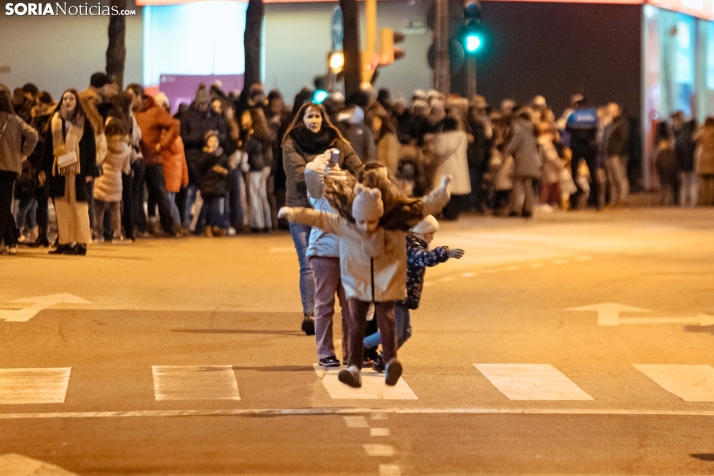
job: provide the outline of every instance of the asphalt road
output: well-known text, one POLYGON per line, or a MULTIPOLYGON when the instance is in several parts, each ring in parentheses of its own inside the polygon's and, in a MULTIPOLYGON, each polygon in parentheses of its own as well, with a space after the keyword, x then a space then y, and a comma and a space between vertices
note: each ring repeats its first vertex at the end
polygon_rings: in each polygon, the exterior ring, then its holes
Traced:
POLYGON ((405 368, 403 385, 390 394, 373 374, 364 376, 374 386, 346 396, 331 374, 315 369, 315 340, 302 335, 297 260, 288 234, 211 239, 143 240, 129 246, 95 245, 86 257, 56 257, 24 249, 18 257, 0 256, 0 411, 0 474, 161 475, 293 474, 354 475, 467 474, 714 474, 714 295, 714 210, 633 209, 590 212, 539 214, 532 220, 471 217, 442 225, 434 244, 465 248, 466 258, 429 269, 421 308, 412 314, 414 336, 399 353, 405 368), (87 302, 35 304, 11 301, 67 293, 87 302), (21 309, 32 318, 16 323, 21 309), (574 309, 603 303, 611 304, 579 311, 574 309))

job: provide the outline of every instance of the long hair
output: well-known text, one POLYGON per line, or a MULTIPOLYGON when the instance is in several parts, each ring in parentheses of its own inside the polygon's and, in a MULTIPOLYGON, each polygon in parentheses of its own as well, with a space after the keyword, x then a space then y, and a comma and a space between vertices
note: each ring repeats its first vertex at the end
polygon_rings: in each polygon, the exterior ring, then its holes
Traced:
POLYGON ((104 121, 102 117, 97 108, 93 99, 89 98, 82 97, 81 99, 82 103, 86 116, 89 120, 96 134, 100 134, 104 133, 105 126, 104 121))
POLYGON ((262 108, 250 108, 248 110, 251 120, 252 135, 259 141, 263 142, 271 139, 271 131, 269 128, 262 108))
POLYGON ((0 112, 4 112, 13 116, 15 113, 12 103, 12 96, 8 88, 4 85, 0 83, 0 112))
POLYGON ((332 129, 338 139, 347 144, 349 143, 337 128, 332 124, 326 111, 322 105, 312 102, 304 102, 295 115, 282 140, 281 145, 284 145, 293 130, 301 127, 305 127, 303 121, 308 109, 312 108, 318 110, 322 118, 322 129, 327 128, 332 129))
POLYGON ((62 112, 61 111, 62 104, 65 94, 70 93, 74 95, 76 101, 76 105, 72 121, 76 126, 79 122, 87 117, 87 114, 84 108, 79 94, 76 89, 70 88, 63 92, 57 105, 54 112, 58 113, 62 112))

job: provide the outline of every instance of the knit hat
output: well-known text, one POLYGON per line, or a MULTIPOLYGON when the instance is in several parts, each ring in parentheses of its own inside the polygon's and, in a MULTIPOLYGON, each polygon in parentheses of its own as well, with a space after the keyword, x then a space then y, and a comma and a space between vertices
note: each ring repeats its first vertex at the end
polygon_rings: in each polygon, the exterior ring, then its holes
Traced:
POLYGON ((201 83, 196 93, 195 100, 196 103, 210 103, 210 94, 203 83, 201 83))
POLYGON ((355 196, 352 207, 352 214, 356 221, 375 221, 380 219, 384 212, 383 203, 381 197, 381 190, 369 188, 361 184, 357 184, 354 190, 355 196))
POLYGON ((420 235, 424 235, 428 233, 436 233, 439 229, 439 224, 435 217, 428 215, 423 219, 415 226, 411 230, 412 232, 420 235))
POLYGON ((98 89, 103 87, 109 83, 109 79, 107 75, 101 72, 97 72, 92 74, 90 78, 90 85, 93 87, 98 89))

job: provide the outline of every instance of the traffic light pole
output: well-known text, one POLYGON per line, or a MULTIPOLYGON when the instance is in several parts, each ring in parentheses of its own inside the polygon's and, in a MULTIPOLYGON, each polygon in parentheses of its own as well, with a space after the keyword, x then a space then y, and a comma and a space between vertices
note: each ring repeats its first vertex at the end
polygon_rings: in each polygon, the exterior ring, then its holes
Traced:
POLYGON ((467 58, 467 71, 468 93, 468 99, 471 100, 477 93, 477 65, 476 58, 470 54, 467 58))
POLYGON ((434 66, 434 89, 445 95, 450 94, 451 85, 450 80, 449 47, 449 39, 450 35, 449 28, 449 0, 436 0, 435 16, 434 41, 436 48, 436 57, 434 66))

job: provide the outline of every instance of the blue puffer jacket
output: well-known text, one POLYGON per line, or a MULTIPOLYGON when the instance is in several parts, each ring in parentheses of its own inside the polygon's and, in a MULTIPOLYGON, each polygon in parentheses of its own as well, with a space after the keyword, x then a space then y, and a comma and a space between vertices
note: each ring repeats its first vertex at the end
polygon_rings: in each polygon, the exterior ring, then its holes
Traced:
POLYGON ((426 267, 433 267, 448 260, 448 247, 437 247, 429 251, 427 242, 414 233, 408 232, 407 237, 407 299, 403 301, 398 301, 397 304, 401 305, 413 310, 418 308, 421 296, 423 286, 426 267))

